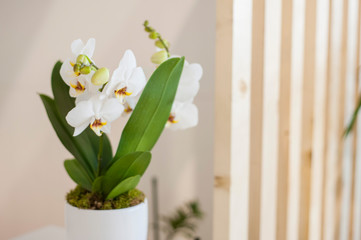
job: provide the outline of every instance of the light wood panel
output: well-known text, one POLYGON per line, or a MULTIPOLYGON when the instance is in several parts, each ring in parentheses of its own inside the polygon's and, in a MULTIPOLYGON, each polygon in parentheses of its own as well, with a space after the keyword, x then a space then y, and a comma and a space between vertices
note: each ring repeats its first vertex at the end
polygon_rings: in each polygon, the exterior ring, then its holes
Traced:
POLYGON ((361 212, 360 204, 357 199, 361 199, 361 177, 356 168, 361 168, 356 160, 361 154, 358 150, 360 133, 351 140, 343 141, 342 135, 347 118, 355 104, 353 95, 358 93, 355 77, 356 68, 360 63, 360 0, 217 0, 216 73, 215 183, 214 202, 214 239, 227 239, 304 240, 357 238, 361 233, 357 228, 361 223, 361 218, 355 212, 361 212), (348 155, 352 142, 353 161, 348 155), (357 21, 353 17, 357 11, 357 21))
POLYGON ((250 128, 251 132, 250 137, 250 181, 249 204, 249 239, 259 239, 260 223, 261 173, 262 165, 262 136, 263 100, 264 55, 264 31, 265 9, 265 0, 253 0, 252 27, 252 48, 251 71, 251 104, 250 115, 251 121, 250 128))
POLYGON ((290 126, 290 110, 291 68, 292 28, 292 1, 286 0, 282 0, 282 18, 281 49, 280 72, 279 97, 279 111, 278 140, 278 163, 277 180, 276 225, 276 239, 281 240, 285 240, 287 236, 288 198, 289 161, 289 148, 290 140, 289 142, 290 126))

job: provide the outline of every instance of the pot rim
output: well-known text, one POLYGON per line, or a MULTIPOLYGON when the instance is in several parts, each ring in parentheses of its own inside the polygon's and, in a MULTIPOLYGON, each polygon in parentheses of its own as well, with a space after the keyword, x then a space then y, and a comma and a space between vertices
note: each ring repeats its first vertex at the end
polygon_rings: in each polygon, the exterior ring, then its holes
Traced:
POLYGON ((95 212, 99 213, 110 212, 124 212, 137 210, 137 208, 140 208, 147 204, 147 198, 145 197, 144 201, 141 203, 137 205, 131 207, 118 209, 106 209, 102 210, 90 209, 84 209, 76 207, 70 204, 66 201, 65 202, 66 207, 69 207, 73 209, 76 209, 80 211, 86 212, 90 212, 95 213, 95 212))

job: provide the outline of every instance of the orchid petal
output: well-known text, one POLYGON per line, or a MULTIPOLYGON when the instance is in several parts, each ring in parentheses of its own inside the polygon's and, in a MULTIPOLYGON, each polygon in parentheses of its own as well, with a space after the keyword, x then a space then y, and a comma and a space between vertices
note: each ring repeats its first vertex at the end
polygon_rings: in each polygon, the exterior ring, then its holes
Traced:
POLYGON ((138 95, 139 92, 141 92, 146 84, 146 78, 142 68, 140 67, 136 67, 138 68, 135 68, 131 75, 129 80, 128 81, 128 87, 127 91, 133 94, 131 95, 134 96, 138 95))
POLYGON ((74 127, 78 127, 82 126, 86 123, 89 124, 94 115, 93 107, 91 101, 84 101, 78 103, 75 108, 74 108, 67 114, 66 119, 70 126, 74 127))
POLYGON ((117 67, 123 71, 127 69, 131 69, 136 68, 136 59, 132 51, 133 50, 127 49, 129 50, 126 50, 119 64, 119 67, 117 67))
POLYGON ((200 85, 198 81, 188 84, 180 84, 178 87, 177 94, 176 92, 175 100, 178 101, 183 102, 192 101, 199 91, 200 85))
POLYGON ((71 45, 71 49, 72 53, 76 56, 75 57, 79 55, 83 49, 84 48, 84 44, 81 39, 76 39, 78 40, 74 40, 71 45))
POLYGON ((74 132, 73 136, 76 136, 83 132, 89 125, 88 121, 87 123, 86 121, 84 124, 77 127, 76 126, 74 132))
POLYGON ((121 115, 124 110, 124 106, 121 104, 120 104, 118 100, 114 98, 110 99, 106 99, 101 110, 101 114, 105 121, 110 122, 114 121, 116 119, 121 115))
POLYGON ((94 53, 95 47, 96 42, 94 38, 90 38, 87 42, 83 49, 81 53, 89 57, 89 58, 93 58, 92 57, 94 53))
POLYGON ((110 133, 111 129, 111 124, 108 122, 107 124, 103 126, 101 130, 105 133, 108 133, 106 134, 110 133))
POLYGON ((72 60, 68 59, 63 62, 63 63, 60 70, 60 74, 64 82, 68 85, 70 85, 70 83, 73 79, 77 77, 73 70, 73 66, 71 65, 71 61, 72 60))
POLYGON ((192 64, 187 65, 189 66, 185 66, 183 71, 182 74, 180 82, 187 83, 197 81, 199 81, 202 76, 203 72, 203 70, 200 64, 194 63, 192 64))
POLYGON ((172 113, 174 113, 176 123, 169 124, 169 128, 173 130, 181 130, 193 127, 197 125, 198 123, 198 110, 196 106, 192 103, 188 102, 189 103, 184 103, 174 102, 173 108, 172 113))

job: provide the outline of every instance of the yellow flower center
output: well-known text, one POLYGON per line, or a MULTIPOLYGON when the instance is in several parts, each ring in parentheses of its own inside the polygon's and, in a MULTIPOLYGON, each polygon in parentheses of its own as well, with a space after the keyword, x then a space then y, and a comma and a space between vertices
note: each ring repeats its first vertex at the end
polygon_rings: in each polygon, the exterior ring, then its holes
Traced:
POLYGON ((170 124, 168 125, 176 123, 179 121, 175 120, 175 115, 174 114, 170 114, 169 118, 168 119, 167 124, 170 124))
POLYGON ((76 85, 72 84, 70 84, 72 88, 73 88, 77 91, 75 92, 81 93, 85 91, 85 88, 83 84, 81 84, 78 80, 76 85))
POLYGON ((129 96, 133 93, 131 92, 127 92, 127 87, 124 87, 120 89, 114 91, 115 95, 116 96, 118 100, 120 100, 121 103, 124 103, 124 98, 127 96, 129 96))
POLYGON ((90 124, 90 128, 99 136, 103 133, 101 133, 101 129, 105 124, 106 126, 107 122, 103 122, 99 119, 95 119, 93 123, 90 124))

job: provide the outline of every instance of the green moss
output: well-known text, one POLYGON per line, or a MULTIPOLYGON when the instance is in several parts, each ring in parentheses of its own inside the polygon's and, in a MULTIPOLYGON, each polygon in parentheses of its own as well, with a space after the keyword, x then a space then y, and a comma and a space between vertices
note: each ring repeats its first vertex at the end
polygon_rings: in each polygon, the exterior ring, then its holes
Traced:
POLYGON ((145 197, 144 193, 139 190, 135 189, 129 191, 111 200, 106 200, 101 194, 89 192, 88 190, 84 189, 79 186, 69 192, 66 196, 67 202, 71 205, 79 208, 86 209, 90 209, 105 210, 126 208, 130 207, 135 206, 143 202, 144 202, 145 197))

